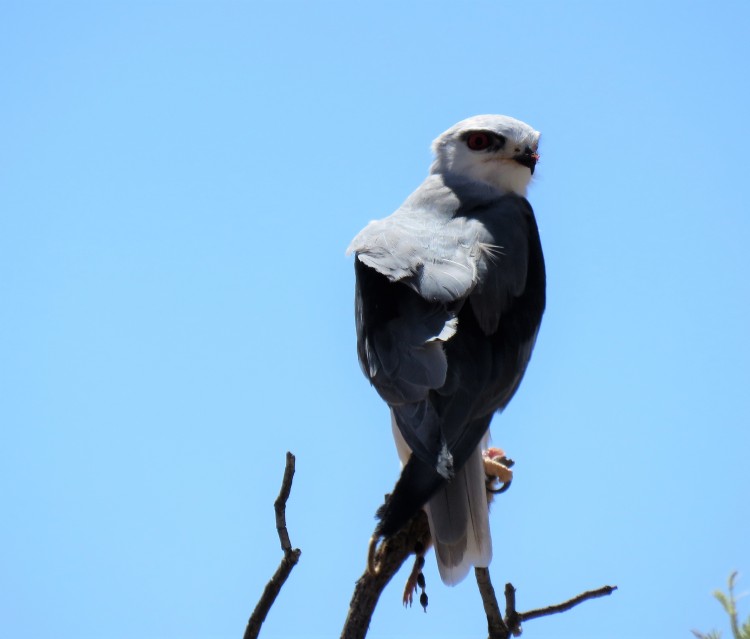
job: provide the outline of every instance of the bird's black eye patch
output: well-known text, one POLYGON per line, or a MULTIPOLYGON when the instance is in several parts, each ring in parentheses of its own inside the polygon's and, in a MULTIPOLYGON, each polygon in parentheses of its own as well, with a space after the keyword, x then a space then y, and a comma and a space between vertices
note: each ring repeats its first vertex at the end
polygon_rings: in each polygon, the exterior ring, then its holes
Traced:
POLYGON ((505 143, 505 139, 503 136, 484 131, 474 131, 466 134, 465 139, 468 148, 474 151, 480 151, 489 149, 498 150, 502 148, 505 143))

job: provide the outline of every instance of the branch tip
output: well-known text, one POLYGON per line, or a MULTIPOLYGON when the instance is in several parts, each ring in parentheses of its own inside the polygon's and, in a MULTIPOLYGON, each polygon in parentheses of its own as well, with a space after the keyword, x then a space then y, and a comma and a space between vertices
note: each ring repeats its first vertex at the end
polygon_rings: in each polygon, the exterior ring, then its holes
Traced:
POLYGON ((282 550, 284 554, 278 568, 266 586, 248 622, 243 639, 256 639, 268 613, 294 566, 298 563, 301 553, 301 549, 292 549, 285 518, 286 504, 291 492, 292 483, 295 471, 295 457, 291 452, 287 452, 285 469, 279 494, 274 503, 276 526, 282 550))

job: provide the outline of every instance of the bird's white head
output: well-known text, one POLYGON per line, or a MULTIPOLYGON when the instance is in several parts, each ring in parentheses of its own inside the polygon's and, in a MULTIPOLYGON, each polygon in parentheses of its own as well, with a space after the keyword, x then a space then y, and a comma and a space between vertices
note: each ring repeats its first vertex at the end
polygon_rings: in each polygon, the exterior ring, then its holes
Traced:
POLYGON ((432 148, 436 157, 430 173, 440 173, 487 184, 503 192, 512 192, 524 197, 539 157, 537 153, 540 133, 523 122, 507 116, 497 115, 480 115, 461 121, 446 131, 433 142, 432 148))

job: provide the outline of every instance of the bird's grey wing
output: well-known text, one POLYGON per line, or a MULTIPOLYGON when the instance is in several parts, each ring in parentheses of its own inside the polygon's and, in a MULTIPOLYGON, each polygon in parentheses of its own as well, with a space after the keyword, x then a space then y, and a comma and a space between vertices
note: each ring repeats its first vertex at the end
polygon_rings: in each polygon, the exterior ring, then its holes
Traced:
POLYGON ((529 204, 521 197, 508 196, 489 198, 466 189, 442 189, 433 189, 431 198, 417 191, 396 214, 367 226, 355 239, 349 249, 356 253, 356 308, 359 358, 364 371, 392 409, 399 430, 413 453, 382 516, 382 534, 394 533, 442 484, 466 463, 486 431, 490 414, 512 395, 519 366, 525 369, 525 358, 518 354, 523 311, 518 311, 516 301, 524 295, 527 281, 530 237, 537 231, 529 204), (509 341, 496 336, 510 329, 509 341), (504 317, 509 318, 498 331, 504 317))
POLYGON ((534 215, 526 199, 514 196, 507 196, 483 206, 478 207, 471 212, 471 217, 480 227, 477 236, 477 243, 480 254, 477 260, 477 286, 471 291, 470 300, 473 313, 486 336, 495 333, 501 318, 515 298, 522 294, 526 286, 529 257, 530 222, 534 215))
POLYGON ((492 550, 482 453, 493 412, 507 403, 520 382, 530 355, 544 304, 544 266, 533 212, 527 202, 521 198, 509 197, 487 206, 473 209, 471 213, 483 228, 479 236, 484 257, 478 261, 478 283, 458 317, 459 324, 456 336, 445 345, 450 374, 436 401, 441 420, 441 432, 447 442, 457 469, 452 481, 442 483, 428 501, 426 507, 441 579, 448 584, 455 584, 463 579, 472 566, 488 566, 492 556, 492 550))
POLYGON ((400 282, 392 282, 385 276, 358 259, 355 262, 356 285, 355 308, 359 358, 363 371, 389 405, 407 404, 424 399, 428 391, 444 384, 447 371, 447 362, 441 345, 455 333, 456 325, 455 313, 443 305, 429 303, 408 286, 400 282))
POLYGON ((482 344, 483 337, 494 334, 504 313, 525 288, 529 255, 529 218, 534 216, 526 200, 516 196, 484 198, 469 190, 459 191, 431 186, 417 191, 396 213, 382 220, 370 223, 354 240, 348 250, 356 253, 356 311, 359 355, 363 369, 383 398, 395 409, 397 421, 409 446, 424 462, 434 466, 446 442, 457 466, 466 460, 481 436, 464 430, 477 393, 486 386, 493 367, 482 344), (427 396, 433 389, 447 396, 458 390, 452 409, 439 417, 427 396), (445 345, 458 331, 466 334, 465 356, 456 355, 452 364, 446 356, 445 345), (468 314, 470 305, 471 321, 460 320, 458 313, 468 314), (473 335, 471 325, 479 325, 482 335, 473 335), (458 459, 453 448, 460 442, 458 459))
POLYGON ((449 307, 456 315, 455 332, 441 346, 447 364, 444 382, 428 401, 393 407, 406 440, 416 453, 414 435, 431 433, 428 456, 422 458, 427 464, 440 457, 444 443, 452 458, 452 464, 457 470, 469 458, 484 433, 475 420, 503 407, 513 394, 526 368, 538 327, 538 319, 532 319, 543 309, 543 263, 533 211, 525 199, 515 196, 505 196, 488 202, 471 200, 459 209, 455 219, 444 226, 452 232, 444 236, 459 247, 456 252, 476 273, 475 283, 449 307), (529 268, 533 261, 535 270, 529 281, 529 268), (541 268, 541 292, 532 289, 539 286, 541 268), (541 293, 541 308, 537 299, 541 293))
POLYGON ((426 389, 440 387, 445 379, 446 364, 440 343, 450 338, 455 331, 455 313, 447 305, 466 295, 476 282, 476 265, 456 248, 456 239, 446 234, 446 223, 451 220, 459 204, 452 191, 438 180, 429 177, 395 213, 384 219, 371 222, 354 238, 346 253, 355 253, 356 284, 356 311, 360 360, 366 373, 389 404, 413 401, 424 396, 426 389))
POLYGON ((357 260, 386 277, 391 283, 400 282, 409 287, 427 302, 447 304, 463 297, 476 285, 478 274, 476 253, 479 249, 472 236, 474 232, 463 218, 451 219, 450 213, 435 214, 433 210, 417 209, 406 206, 387 218, 369 223, 353 241, 348 250, 356 254, 357 260))
POLYGON ((409 421, 398 420, 405 438, 414 452, 432 466, 440 450, 441 439, 430 404, 426 401, 429 393, 444 386, 448 369, 444 345, 456 332, 456 313, 477 282, 479 249, 474 239, 475 232, 464 217, 455 217, 461 201, 440 181, 429 178, 392 216, 369 224, 355 238, 348 250, 355 253, 356 291, 356 312, 359 358, 365 373, 388 404, 413 414, 409 421))

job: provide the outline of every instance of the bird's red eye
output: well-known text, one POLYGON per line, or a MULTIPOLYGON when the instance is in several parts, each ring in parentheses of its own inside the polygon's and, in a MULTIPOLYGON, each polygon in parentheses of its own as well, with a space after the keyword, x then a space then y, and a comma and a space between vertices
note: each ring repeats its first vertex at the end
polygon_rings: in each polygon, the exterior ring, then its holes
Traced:
POLYGON ((487 149, 490 146, 491 142, 490 136, 486 133, 482 132, 476 132, 470 134, 467 139, 467 145, 471 150, 478 151, 487 149))

